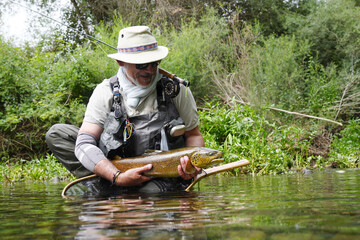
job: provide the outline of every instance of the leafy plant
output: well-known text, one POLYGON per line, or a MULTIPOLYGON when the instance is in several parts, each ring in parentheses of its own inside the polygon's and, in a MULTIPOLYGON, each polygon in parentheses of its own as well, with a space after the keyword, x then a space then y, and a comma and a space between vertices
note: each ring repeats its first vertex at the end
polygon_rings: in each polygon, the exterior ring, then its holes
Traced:
POLYGON ((0 182, 9 182, 26 181, 30 180, 35 181, 49 181, 57 178, 60 180, 70 179, 74 179, 74 178, 61 163, 59 163, 55 157, 51 155, 46 155, 46 156, 32 161, 28 161, 22 160, 15 162, 8 161, 0 164, 0 182))
POLYGON ((234 105, 231 109, 217 104, 211 105, 210 103, 207 110, 200 113, 201 130, 204 134, 206 146, 223 150, 225 155, 226 161, 230 162, 245 158, 251 161, 250 171, 254 174, 273 174, 284 173, 293 168, 300 169, 307 167, 311 167, 308 161, 307 149, 312 142, 308 140, 311 133, 302 128, 290 126, 279 127, 275 124, 268 121, 254 109, 248 106, 234 105))
POLYGON ((345 168, 354 168, 359 167, 360 155, 360 119, 356 119, 349 122, 349 124, 339 134, 335 135, 330 147, 329 161, 336 167, 345 168))

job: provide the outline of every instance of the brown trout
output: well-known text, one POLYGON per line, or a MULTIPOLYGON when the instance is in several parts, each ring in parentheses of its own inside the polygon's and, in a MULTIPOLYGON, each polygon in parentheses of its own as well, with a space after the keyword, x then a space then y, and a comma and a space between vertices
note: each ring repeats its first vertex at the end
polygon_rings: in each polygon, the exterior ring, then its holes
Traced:
POLYGON ((167 151, 156 151, 149 153, 143 155, 138 157, 124 158, 116 158, 112 161, 115 166, 122 172, 130 169, 144 166, 148 164, 152 164, 152 169, 143 174, 150 177, 178 177, 178 166, 180 163, 180 158, 184 156, 188 156, 191 163, 186 166, 186 173, 194 173, 195 171, 194 165, 200 168, 206 168, 213 165, 225 161, 219 158, 223 156, 223 152, 217 150, 201 147, 186 147, 167 151))

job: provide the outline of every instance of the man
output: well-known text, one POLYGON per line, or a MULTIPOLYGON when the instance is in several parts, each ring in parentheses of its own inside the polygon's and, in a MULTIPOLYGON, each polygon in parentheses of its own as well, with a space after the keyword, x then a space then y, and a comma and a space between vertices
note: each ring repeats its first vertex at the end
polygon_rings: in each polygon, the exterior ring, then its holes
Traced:
MULTIPOLYGON (((183 138, 185 146, 204 146, 204 141, 198 126, 198 115, 194 99, 189 89, 180 84, 180 90, 169 97, 164 89, 163 76, 159 73, 158 64, 168 55, 168 49, 162 46, 158 46, 155 38, 147 26, 136 26, 122 29, 119 34, 118 47, 118 53, 107 55, 116 60, 120 67, 117 75, 110 79, 106 79, 96 87, 89 101, 82 125, 77 134, 77 128, 71 125, 59 124, 55 125, 48 131, 46 138, 49 148, 64 166, 77 177, 82 177, 93 172, 97 175, 110 181, 113 185, 125 187, 141 186, 151 179, 142 174, 152 168, 151 164, 138 168, 132 169, 122 173, 111 163, 111 156, 118 155, 125 157, 142 155, 147 149, 171 148, 170 138, 179 143, 183 138), (185 126, 184 136, 169 136, 169 132, 164 126, 178 128, 183 122, 185 126), (76 137, 75 156, 73 156, 73 144, 76 137)), ((189 159, 185 157, 180 159, 181 163, 178 167, 179 175, 185 180, 192 179, 201 169, 191 174, 185 173, 185 167, 189 159)))

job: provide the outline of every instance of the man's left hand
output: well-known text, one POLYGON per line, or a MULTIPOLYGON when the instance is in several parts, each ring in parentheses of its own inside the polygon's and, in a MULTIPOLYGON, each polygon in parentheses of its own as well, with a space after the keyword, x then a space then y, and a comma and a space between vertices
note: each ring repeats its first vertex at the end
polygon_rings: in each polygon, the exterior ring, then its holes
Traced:
POLYGON ((179 174, 182 178, 186 180, 194 178, 195 176, 201 172, 201 168, 195 167, 195 172, 191 173, 192 174, 186 173, 186 166, 189 164, 191 164, 189 159, 188 156, 185 156, 180 158, 180 165, 178 166, 178 170, 179 174))

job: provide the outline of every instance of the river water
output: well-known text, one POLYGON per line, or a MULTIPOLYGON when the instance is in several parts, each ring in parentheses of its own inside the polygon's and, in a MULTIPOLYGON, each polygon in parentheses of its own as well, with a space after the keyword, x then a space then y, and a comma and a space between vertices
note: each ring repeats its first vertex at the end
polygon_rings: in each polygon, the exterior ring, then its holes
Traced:
POLYGON ((1 184, 0 215, 0 239, 183 239, 269 239, 273 240, 292 239, 332 239, 360 239, 360 169, 350 169, 348 170, 329 170, 307 174, 293 174, 274 176, 213 176, 203 179, 190 193, 182 192, 157 195, 124 195, 108 198, 84 198, 62 199, 61 192, 66 183, 25 183, 1 184))

